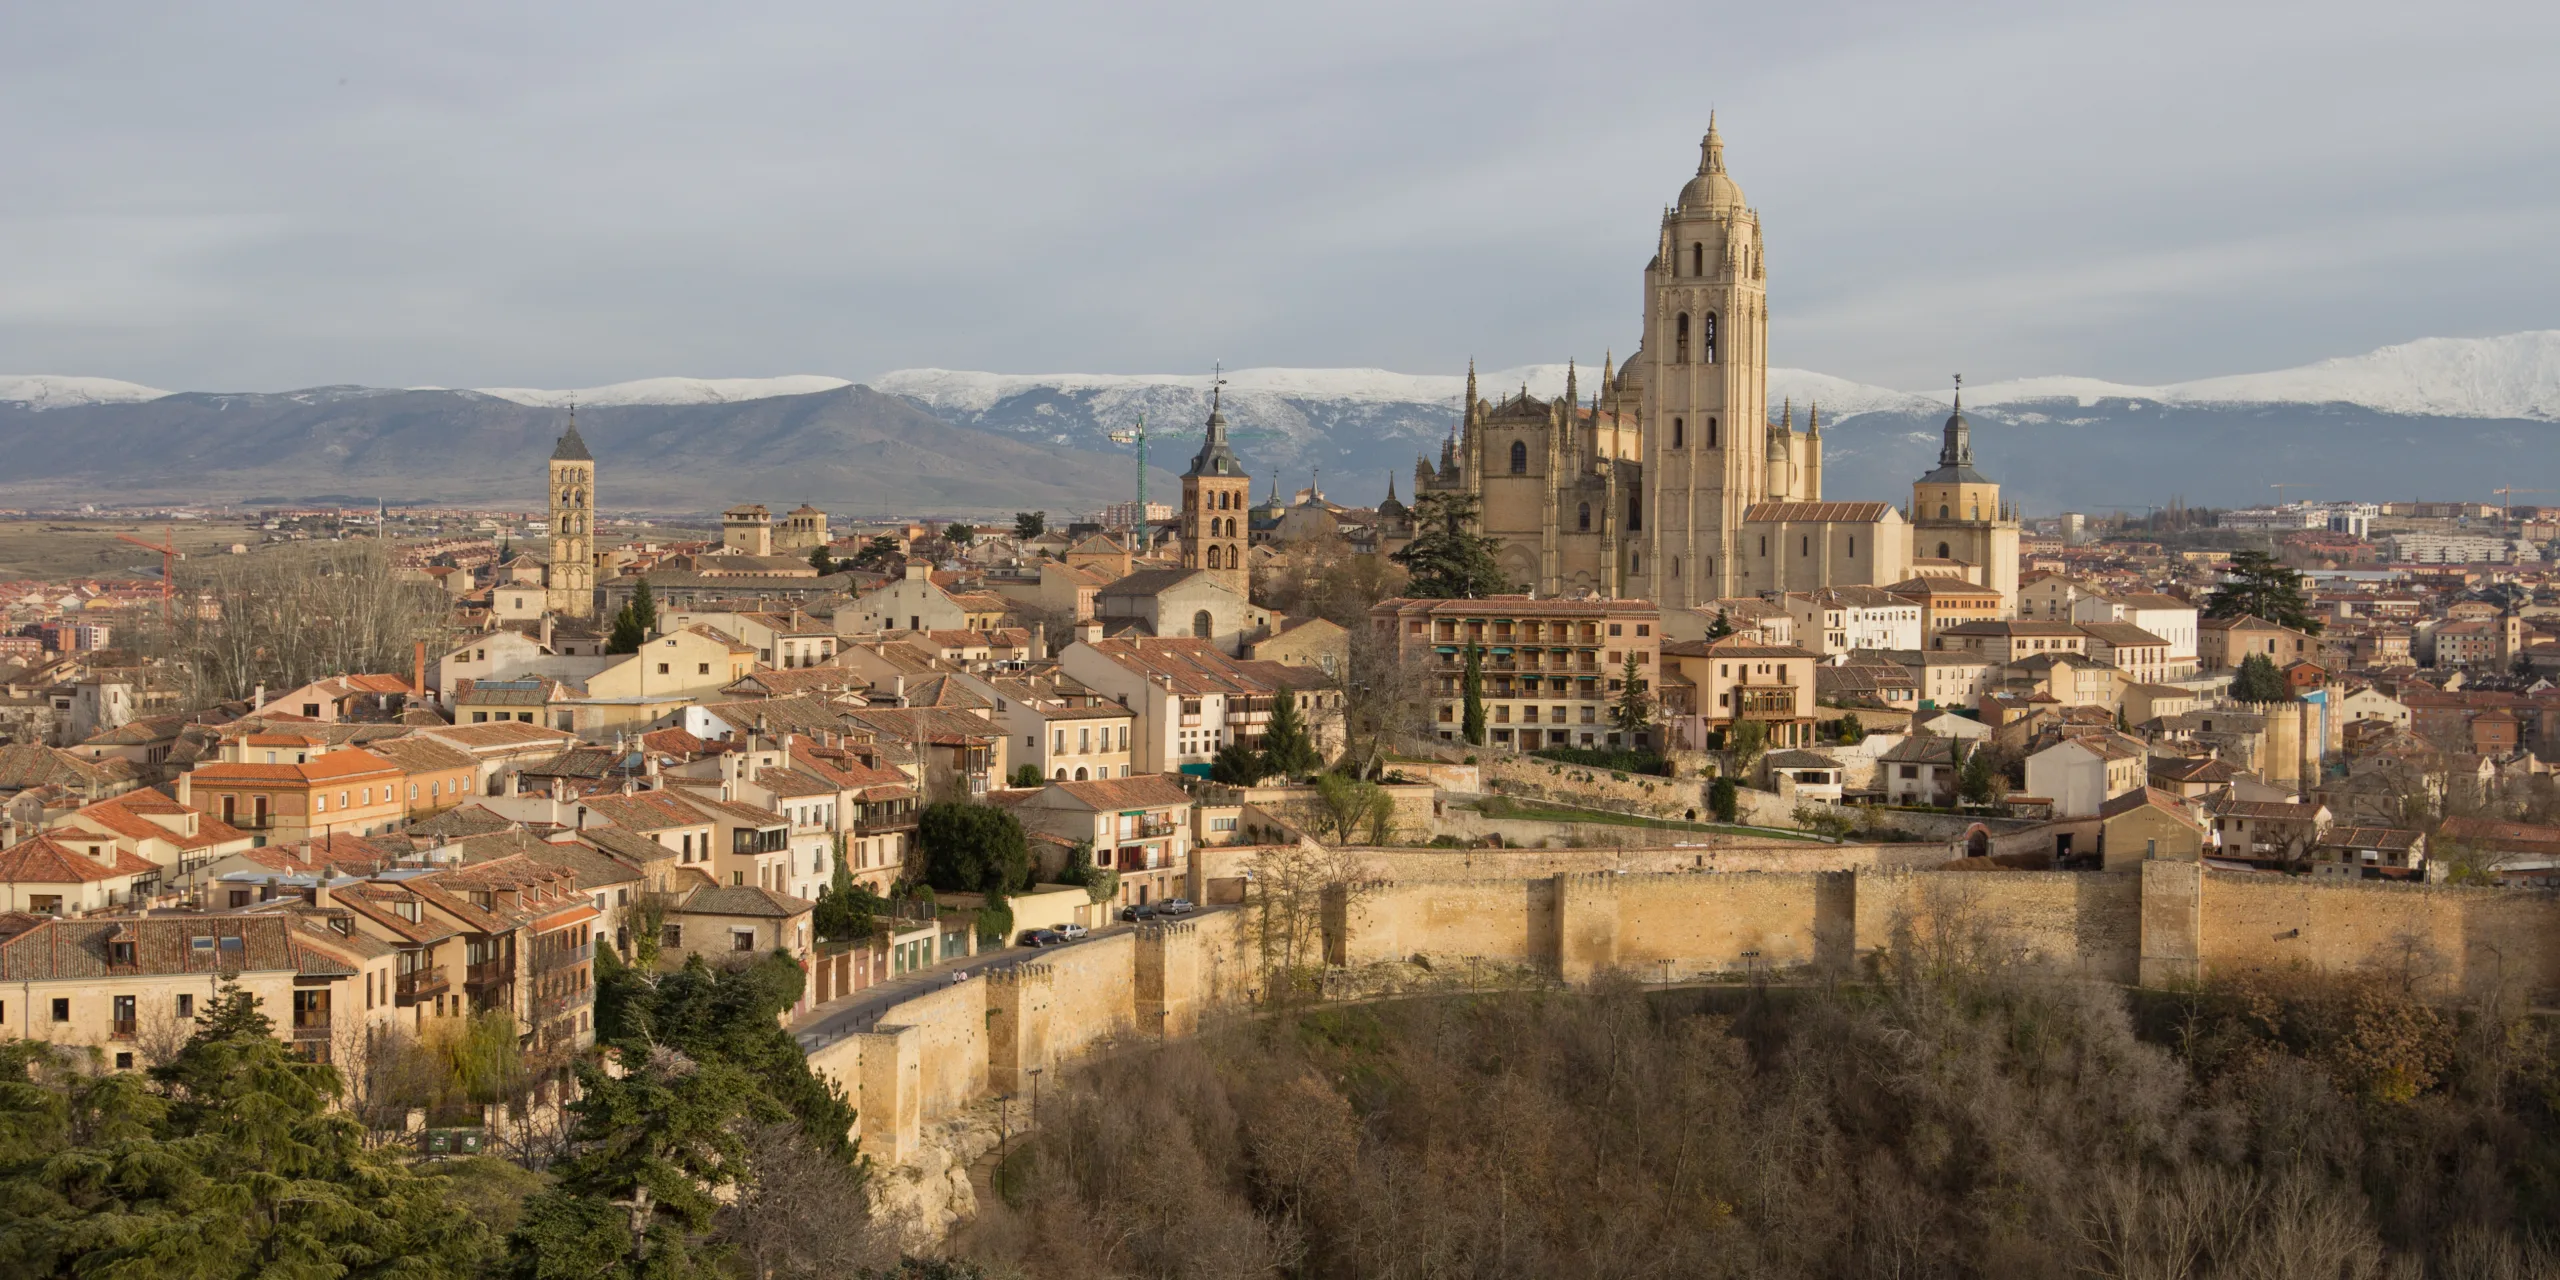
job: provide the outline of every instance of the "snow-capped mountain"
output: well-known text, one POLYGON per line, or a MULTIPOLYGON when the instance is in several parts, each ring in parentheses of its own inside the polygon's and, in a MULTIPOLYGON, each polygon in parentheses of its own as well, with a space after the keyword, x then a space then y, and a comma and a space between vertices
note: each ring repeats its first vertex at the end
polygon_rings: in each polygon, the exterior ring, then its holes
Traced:
MULTIPOLYGON (((1195 446, 1212 394, 1210 374, 1008 374, 904 368, 856 384, 830 374, 748 378, 653 378, 574 390, 318 387, 278 393, 178 393, 95 377, 0 376, 0 435, 19 480, 61 484, 83 475, 135 477, 139 457, 225 456, 222 441, 249 422, 309 423, 329 441, 295 482, 325 484, 324 469, 372 455, 417 483, 436 475, 433 457, 394 461, 398 441, 476 429, 547 439, 551 414, 572 403, 598 414, 590 442, 609 448, 617 421, 652 433, 625 456, 648 467, 671 439, 721 440, 735 453, 739 423, 854 422, 883 448, 933 425, 959 433, 934 447, 938 501, 993 503, 1037 455, 1117 491, 1113 473, 1134 478, 1130 447, 1110 437, 1145 420, 1152 467, 1176 472, 1195 446)), ((2477 339, 2431 338, 2285 370, 2147 386, 2074 376, 2035 377, 1965 388, 1978 453, 2031 509, 2132 505, 2178 495, 2195 504, 2259 502, 2276 479, 2354 494, 2470 494, 2503 485, 2560 487, 2560 459, 2543 424, 2560 421, 2560 329, 2477 339)), ((1286 493, 1316 477, 1340 501, 1375 501, 1393 476, 1405 493, 1416 456, 1433 456, 1458 419, 1465 373, 1411 374, 1375 369, 1250 368, 1225 374, 1223 401, 1237 447, 1257 479, 1286 493)), ((1828 493, 1896 497, 1934 453, 1949 391, 1904 392, 1798 368, 1771 370, 1770 401, 1822 407, 1828 493)), ((838 440, 807 460, 784 456, 813 436, 783 435, 759 443, 756 475, 852 464, 861 480, 843 495, 901 494, 886 454, 854 465, 838 440)), ((1481 373, 1480 395, 1561 394, 1568 366, 1544 363, 1481 373)), ((684 494, 724 473, 708 454, 656 491, 684 494)), ((1596 361, 1579 364, 1583 395, 1597 390, 1596 361)), ((180 470, 170 484, 205 483, 202 470, 180 470)), ((1072 486, 1048 495, 1060 503, 1086 491, 1072 486)), ((474 493, 513 474, 491 471, 474 493)), ((750 495, 703 495, 709 505, 750 495)))

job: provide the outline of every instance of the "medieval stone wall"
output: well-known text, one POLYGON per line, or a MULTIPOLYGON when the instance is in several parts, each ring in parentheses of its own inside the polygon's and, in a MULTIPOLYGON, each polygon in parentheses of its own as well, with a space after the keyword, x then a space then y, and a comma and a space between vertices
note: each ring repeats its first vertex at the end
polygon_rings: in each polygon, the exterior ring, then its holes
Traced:
MULTIPOLYGON (((2545 1002, 2560 992, 2560 894, 2210 873, 2191 862, 2152 862, 2121 872, 1921 871, 1870 868, 1710 872, 1672 860, 1704 851, 1372 851, 1377 879, 1334 895, 1323 916, 1323 954, 1352 969, 1429 957, 1465 958, 1580 982, 1617 970, 1654 982, 1759 974, 1855 973, 1890 951, 2023 965, 2078 979, 2157 986, 2259 968, 2365 971, 2448 996, 2502 987, 2512 998, 2545 1002), (1669 863, 1648 869, 1586 866, 1600 858, 1669 863)), ((884 1012, 873 1029, 812 1049, 811 1066, 844 1084, 857 1106, 864 1149, 893 1164, 915 1153, 921 1128, 992 1092, 1020 1094, 1031 1070, 1121 1039, 1187 1035, 1220 1007, 1250 1004, 1260 984, 1252 905, 1108 936, 908 1000, 884 1012)), ((1844 846, 1805 846, 1837 856, 1844 846)))

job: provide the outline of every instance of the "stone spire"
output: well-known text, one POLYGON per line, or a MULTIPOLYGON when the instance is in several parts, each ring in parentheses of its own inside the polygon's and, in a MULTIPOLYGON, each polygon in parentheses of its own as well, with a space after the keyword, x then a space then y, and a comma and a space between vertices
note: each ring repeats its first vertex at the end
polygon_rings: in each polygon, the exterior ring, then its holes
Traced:
POLYGON ((1464 401, 1462 407, 1462 419, 1471 425, 1477 418, 1479 399, 1477 376, 1475 362, 1471 356, 1469 363, 1464 401))
POLYGON ((1567 378, 1563 400, 1569 408, 1579 404, 1578 382, 1575 362, 1569 357, 1567 378))
POLYGON ((578 432, 575 420, 575 406, 573 400, 568 407, 568 422, 566 430, 557 443, 551 461, 593 461, 592 455, 578 432))
POLYGON ((1599 383, 1599 390, 1595 394, 1595 405, 1597 396, 1614 394, 1616 387, 1616 380, 1613 349, 1604 351, 1604 360, 1599 383))
POLYGON ((1818 416, 1818 401, 1809 402, 1807 435, 1811 438, 1817 440, 1821 437, 1818 416))

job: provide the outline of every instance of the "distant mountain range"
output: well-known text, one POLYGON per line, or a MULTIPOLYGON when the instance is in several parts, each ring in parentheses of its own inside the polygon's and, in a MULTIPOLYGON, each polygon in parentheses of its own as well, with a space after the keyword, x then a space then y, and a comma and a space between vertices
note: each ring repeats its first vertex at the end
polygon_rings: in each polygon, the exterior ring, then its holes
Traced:
MULTIPOLYGON (((0 375, 0 494, 17 503, 55 499, 227 500, 380 491, 393 501, 536 503, 541 463, 572 402, 601 461, 607 506, 705 512, 739 501, 810 502, 844 513, 985 514, 1034 507, 1076 513, 1130 496, 1133 450, 1108 436, 1145 420, 1153 496, 1166 494, 1196 444, 1211 392, 1207 375, 1017 375, 911 368, 858 383, 822 375, 743 379, 658 378, 579 390, 326 387, 279 393, 173 393, 105 378, 0 375)), ((2277 482, 2289 497, 2484 497, 2497 486, 2560 490, 2560 330, 2481 339, 2428 339, 2287 370, 2149 387, 2062 376, 1968 387, 1965 398, 1981 464, 2031 511, 2137 509, 2176 496, 2191 504, 2242 505, 2268 500, 2277 482)), ((1414 457, 1434 453, 1456 418, 1465 378, 1364 369, 1245 369, 1229 374, 1222 394, 1237 446, 1260 483, 1291 493, 1316 477, 1337 501, 1375 502, 1391 473, 1406 494, 1414 457)), ((1898 498, 1934 455, 1949 393, 1906 393, 1803 370, 1772 369, 1770 399, 1823 406, 1827 495, 1898 498)), ((1483 374, 1482 394, 1562 392, 1565 365, 1538 365, 1483 374)))

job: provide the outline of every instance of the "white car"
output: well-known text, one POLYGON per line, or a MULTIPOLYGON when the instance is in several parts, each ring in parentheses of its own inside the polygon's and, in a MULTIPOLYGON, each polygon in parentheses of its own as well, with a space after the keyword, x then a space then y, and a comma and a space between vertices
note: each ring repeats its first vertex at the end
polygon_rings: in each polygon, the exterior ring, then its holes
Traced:
POLYGON ((1088 936, 1089 931, 1084 925, 1073 923, 1065 923, 1055 927, 1055 931, 1068 941, 1080 940, 1088 936))

